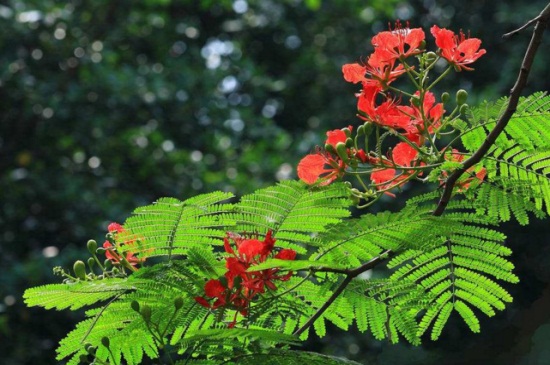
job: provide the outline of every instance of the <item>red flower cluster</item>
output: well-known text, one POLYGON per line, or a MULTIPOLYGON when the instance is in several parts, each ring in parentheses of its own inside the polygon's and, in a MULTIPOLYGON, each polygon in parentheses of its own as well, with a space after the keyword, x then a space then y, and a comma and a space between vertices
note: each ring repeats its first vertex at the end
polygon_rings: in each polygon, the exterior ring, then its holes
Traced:
POLYGON ((276 240, 272 237, 272 233, 270 229, 262 242, 257 238, 245 238, 230 232, 224 240, 224 247, 227 254, 226 261, 227 271, 222 278, 208 280, 204 287, 206 297, 195 297, 196 302, 207 308, 214 309, 222 307, 236 310, 235 317, 229 327, 235 326, 237 313, 247 316, 250 303, 258 294, 264 293, 266 287, 271 290, 277 290, 275 280, 286 281, 290 279, 292 272, 281 274, 279 268, 274 268, 257 271, 246 271, 251 267, 265 261, 271 257, 283 260, 295 260, 296 252, 291 249, 282 249, 274 253, 274 244, 276 240), (211 305, 209 299, 216 299, 211 305), (235 244, 233 248, 230 239, 235 244))
MULTIPOLYGON (((368 58, 365 64, 356 63, 343 65, 342 69, 345 80, 352 83, 361 83, 362 87, 357 96, 357 106, 359 119, 380 127, 398 132, 407 142, 399 142, 388 157, 367 155, 362 149, 337 146, 345 143, 349 136, 340 130, 327 131, 326 151, 320 150, 303 158, 297 167, 298 177, 308 184, 318 183, 325 185, 344 175, 347 167, 362 163, 370 163, 373 167, 370 179, 377 189, 385 191, 403 184, 414 173, 412 168, 424 165, 419 159, 419 149, 442 127, 442 119, 445 112, 443 103, 436 103, 436 98, 423 83, 427 78, 419 79, 416 85, 422 85, 411 98, 410 105, 401 105, 401 100, 394 97, 388 91, 392 82, 405 73, 410 73, 413 78, 421 74, 408 64, 406 58, 424 53, 425 35, 423 29, 404 27, 398 22, 393 30, 381 32, 372 38, 374 51, 368 58)), ((461 31, 458 36, 446 29, 442 29, 434 25, 431 30, 438 47, 438 54, 458 70, 472 70, 467 66, 484 54, 486 50, 480 49, 481 41, 475 38, 467 39, 461 31)))
MULTIPOLYGON (((121 254, 117 252, 116 245, 117 237, 120 241, 120 235, 125 236, 122 238, 128 238, 128 232, 118 223, 113 222, 108 225, 108 230, 111 235, 113 239, 113 243, 107 240, 103 243, 103 248, 106 248, 105 254, 106 258, 110 260, 113 263, 120 264, 122 260, 121 254)), ((139 264, 145 261, 145 259, 141 259, 136 257, 133 252, 127 250, 124 259, 134 268, 139 264)), ((121 245, 130 246, 134 245, 135 241, 133 240, 127 240, 126 242, 118 244, 121 245)))
MULTIPOLYGON (((344 175, 346 167, 350 164, 352 160, 358 160, 365 163, 368 159, 364 151, 346 148, 346 143, 348 136, 344 130, 337 130, 339 129, 326 132, 327 138, 325 144, 326 150, 318 149, 316 153, 306 155, 299 163, 297 169, 297 173, 300 179, 308 184, 313 184, 317 182, 321 185, 325 185, 329 184, 336 179, 344 175)), ((348 126, 347 130, 351 131, 354 127, 348 126)))

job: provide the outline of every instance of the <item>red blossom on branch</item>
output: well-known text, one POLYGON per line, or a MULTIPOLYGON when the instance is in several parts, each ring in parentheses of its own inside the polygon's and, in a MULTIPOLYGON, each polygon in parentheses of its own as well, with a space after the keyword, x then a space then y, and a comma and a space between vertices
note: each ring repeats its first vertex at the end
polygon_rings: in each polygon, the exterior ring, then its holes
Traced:
POLYGON ((114 264, 120 264, 126 261, 132 268, 136 269, 137 266, 146 260, 136 257, 131 247, 135 244, 135 240, 130 238, 130 234, 123 226, 115 222, 113 222, 108 225, 108 229, 111 238, 103 243, 103 247, 105 250, 105 257, 114 264), (119 252, 123 250, 124 256, 119 252))
POLYGON ((435 38, 436 44, 440 49, 441 56, 454 66, 458 70, 473 70, 473 68, 466 66, 474 62, 481 56, 486 53, 486 49, 479 49, 481 45, 481 40, 477 38, 467 38, 461 30, 457 36, 451 31, 444 28, 440 28, 435 24, 431 29, 431 33, 435 38))
MULTIPOLYGON (((224 239, 224 249, 228 255, 225 259, 227 271, 222 279, 211 279, 204 285, 205 297, 194 297, 198 304, 210 309, 216 309, 222 307, 232 309, 244 316, 248 314, 251 301, 258 295, 264 293, 266 287, 270 290, 277 290, 276 281, 288 281, 292 275, 292 271, 282 274, 278 268, 254 271, 248 269, 263 262, 270 258, 275 258, 285 260, 295 260, 296 252, 291 249, 283 249, 274 254, 274 245, 276 241, 273 237, 270 229, 262 241, 256 237, 245 237, 229 232, 224 239), (216 299, 212 304, 211 299, 216 299)), ((228 326, 233 328, 237 318, 235 314, 234 320, 228 326)))

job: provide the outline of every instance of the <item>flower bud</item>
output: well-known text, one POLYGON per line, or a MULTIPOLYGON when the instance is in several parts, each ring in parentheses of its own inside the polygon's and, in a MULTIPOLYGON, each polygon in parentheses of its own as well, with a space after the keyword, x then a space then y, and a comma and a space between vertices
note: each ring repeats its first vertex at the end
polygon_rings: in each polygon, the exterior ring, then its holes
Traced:
POLYGON ((361 135, 365 134, 365 129, 364 125, 362 125, 357 128, 357 136, 361 136, 361 135))
POLYGON ((87 247, 88 251, 92 254, 95 254, 98 246, 96 241, 94 240, 89 240, 87 243, 87 247))
POLYGON ((466 114, 469 108, 469 105, 468 104, 465 104, 461 105, 461 106, 459 110, 460 114, 464 115, 465 114, 466 114))
POLYGON ((353 147, 354 143, 352 138, 347 138, 345 142, 346 147, 350 148, 353 147))
POLYGON ((465 104, 466 100, 467 100, 468 94, 464 89, 461 89, 457 91, 456 96, 456 101, 458 106, 465 104))
POLYGON ((110 342, 109 338, 104 336, 104 337, 101 338, 101 341, 102 345, 106 347, 107 348, 111 347, 110 346, 110 342))
POLYGON ((324 147, 326 151, 332 154, 336 154, 336 151, 333 145, 328 143, 324 145, 324 147))
POLYGON ((107 259, 105 259, 104 263, 104 267, 107 271, 108 270, 112 269, 113 265, 111 260, 107 259))
POLYGON ((147 305, 143 305, 140 312, 142 316, 146 322, 149 322, 151 318, 151 308, 147 305))
POLYGON ((175 298, 174 303, 175 309, 178 310, 182 307, 184 302, 183 303, 183 298, 181 296, 177 296, 179 297, 175 298))
POLYGON ((450 94, 447 92, 443 92, 441 96, 441 100, 443 103, 447 103, 448 102, 450 98, 450 94))
POLYGON ((344 162, 348 163, 349 161, 348 155, 347 148, 345 143, 339 142, 336 146, 336 151, 338 155, 344 162))
POLYGON ((424 40, 422 40, 419 45, 418 48, 420 50, 424 50, 426 47, 426 41, 424 40))
POLYGON ((105 248, 97 248, 95 253, 101 255, 105 254, 106 250, 105 248))
POLYGON ((344 131, 344 132, 348 138, 349 137, 351 136, 351 129, 346 127, 347 128, 343 128, 340 130, 344 131))
POLYGON ((362 127, 364 127, 364 132, 366 136, 369 136, 373 130, 374 128, 374 127, 373 123, 369 122, 365 122, 362 127))
POLYGON ((419 107, 420 107, 420 97, 416 95, 413 95, 411 98, 411 102, 414 106, 419 107))
POLYGON ((84 261, 78 260, 74 263, 73 268, 75 275, 78 279, 85 280, 87 279, 86 274, 86 269, 84 261))
POLYGON ((90 269, 91 270, 92 270, 95 264, 95 262, 94 258, 90 258, 87 260, 88 266, 90 269))
POLYGON ((139 313, 140 311, 140 306, 139 302, 138 302, 135 300, 131 302, 131 308, 135 311, 139 313))

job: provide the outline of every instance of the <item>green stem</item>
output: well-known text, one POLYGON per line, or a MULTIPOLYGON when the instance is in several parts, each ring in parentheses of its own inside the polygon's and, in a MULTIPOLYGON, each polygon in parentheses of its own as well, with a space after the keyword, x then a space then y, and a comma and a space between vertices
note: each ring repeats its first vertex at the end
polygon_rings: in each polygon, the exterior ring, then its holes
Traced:
POLYGON ((452 67, 454 66, 450 65, 449 66, 434 82, 425 89, 425 91, 429 91, 430 90, 438 84, 443 78, 447 76, 449 72, 454 68, 452 67))

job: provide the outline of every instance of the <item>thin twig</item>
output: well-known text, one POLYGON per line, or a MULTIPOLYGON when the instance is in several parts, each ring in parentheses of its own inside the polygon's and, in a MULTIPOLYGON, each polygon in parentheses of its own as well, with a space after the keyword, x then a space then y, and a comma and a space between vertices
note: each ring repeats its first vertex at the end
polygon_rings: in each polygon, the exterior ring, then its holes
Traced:
POLYGON ((482 144, 474 153, 470 158, 463 163, 462 167, 454 171, 446 181, 444 191, 436 208, 433 213, 434 216, 441 216, 444 212, 449 201, 450 201, 454 187, 459 178, 471 167, 480 161, 485 155, 505 128, 512 116, 516 110, 521 93, 527 83, 527 79, 535 56, 542 39, 544 31, 550 18, 550 3, 536 19, 536 23, 531 40, 527 49, 515 84, 511 90, 508 104, 505 111, 500 117, 495 126, 491 131, 482 144))
POLYGON ((538 16, 532 19, 519 28, 515 30, 505 34, 502 37, 505 39, 509 38, 515 35, 528 27, 542 18, 544 18, 548 19, 548 15, 550 12, 550 3, 549 3, 538 16))

